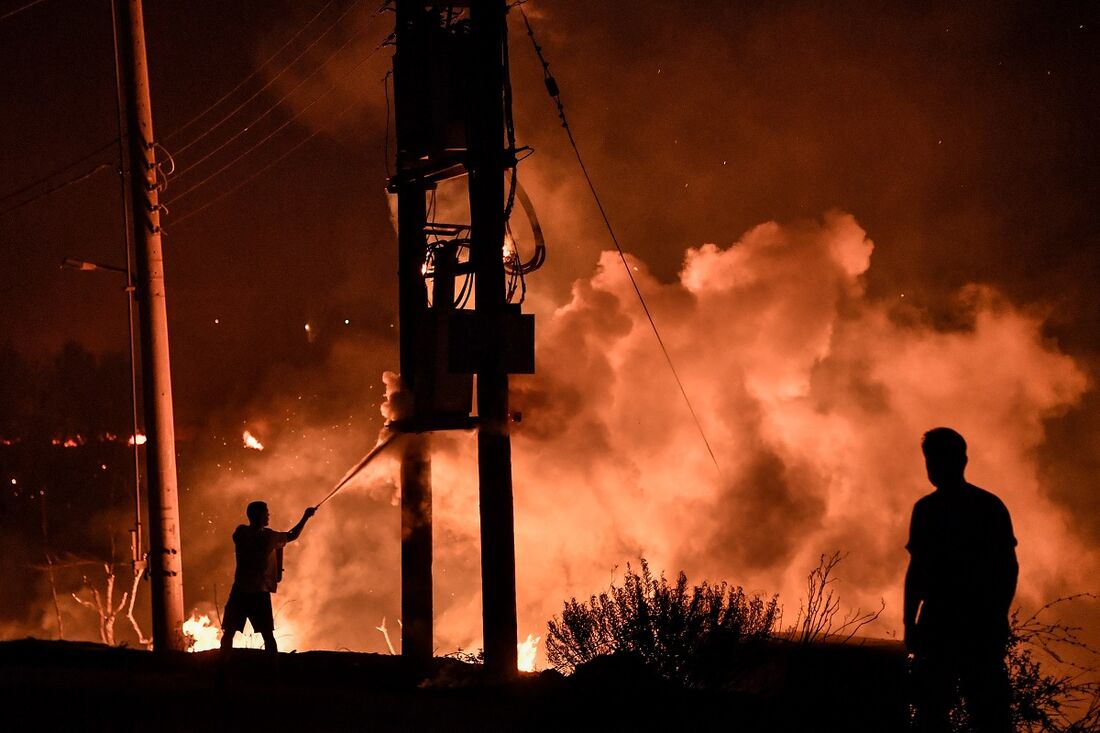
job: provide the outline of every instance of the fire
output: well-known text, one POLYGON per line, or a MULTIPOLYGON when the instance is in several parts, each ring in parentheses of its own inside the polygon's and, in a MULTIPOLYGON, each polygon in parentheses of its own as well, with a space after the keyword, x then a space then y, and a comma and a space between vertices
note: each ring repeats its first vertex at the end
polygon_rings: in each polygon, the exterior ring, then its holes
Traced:
POLYGON ((208 615, 204 614, 200 616, 193 612, 190 619, 184 622, 182 628, 184 635, 190 638, 191 642, 187 650, 189 652, 196 652, 217 649, 220 643, 221 629, 213 625, 208 615))
POLYGON ((128 439, 127 444, 131 446, 138 445, 138 446, 143 445, 147 442, 147 438, 143 433, 139 433, 132 436, 128 439))
POLYGON ((535 671, 535 663, 538 645, 542 637, 529 634, 525 641, 517 644, 517 666, 520 671, 531 672, 535 671))
POLYGON ((260 451, 264 451, 264 445, 249 432, 251 431, 245 430, 242 435, 242 442, 245 447, 260 451))

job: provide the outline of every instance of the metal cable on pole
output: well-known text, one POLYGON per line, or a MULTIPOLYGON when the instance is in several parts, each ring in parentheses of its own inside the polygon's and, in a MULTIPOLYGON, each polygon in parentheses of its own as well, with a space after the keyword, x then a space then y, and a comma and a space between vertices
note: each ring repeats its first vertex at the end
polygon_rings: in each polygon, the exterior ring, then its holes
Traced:
POLYGON ((15 198, 32 190, 36 187, 59 175, 60 175, 108 150, 117 143, 117 137, 105 142, 93 151, 70 163, 50 173, 0 197, 0 203, 4 203, 10 199, 15 198))
POLYGON ((44 0, 31 0, 33 1, 0 16, 0 22, 1 22, 32 8, 37 5, 46 1, 44 0))
POLYGON ((233 95, 283 52, 287 48, 332 5, 335 0, 329 0, 319 11, 296 32, 278 49, 235 86, 218 99, 185 123, 168 134, 163 140, 169 141, 179 135, 191 126, 233 95))
POLYGON ((177 149, 176 154, 181 153, 189 149, 230 119, 254 99, 271 86, 311 49, 333 30, 348 13, 358 4, 360 0, 354 0, 324 32, 308 45, 278 73, 270 79, 244 101, 199 135, 177 149))
POLYGON ((174 196, 168 203, 173 204, 204 185, 231 168, 286 128, 334 90, 337 83, 356 71, 363 64, 382 48, 382 44, 379 44, 368 54, 346 72, 335 80, 329 87, 308 104, 269 133, 230 161, 207 176, 174 196))
POLYGON ((137 438, 140 428, 140 404, 139 399, 138 360, 135 323, 136 309, 135 269, 130 191, 130 176, 126 111, 125 72, 121 64, 120 44, 117 5, 111 2, 112 30, 115 66, 117 123, 119 135, 118 139, 120 200, 123 223, 123 241, 126 257, 128 336, 131 385, 131 411, 133 444, 132 449, 134 484, 134 526, 131 545, 132 555, 132 569, 136 577, 144 572, 146 565, 143 546, 141 486, 142 477, 139 442, 137 438))
POLYGON ((583 175, 626 272, 678 387, 711 459, 720 475, 721 468, 680 377, 674 363, 637 282, 626 259, 625 253, 614 230, 581 154, 577 143, 567 119, 558 84, 550 72, 549 65, 536 39, 528 17, 522 7, 518 6, 536 54, 543 68, 545 85, 549 94, 556 105, 559 116, 583 175))
POLYGON ((363 35, 364 31, 360 31, 351 36, 325 59, 322 63, 303 77, 296 85, 270 105, 260 114, 244 124, 239 131, 224 140, 175 176, 176 179, 189 173, 246 133, 255 125, 269 115, 323 69, 342 51, 354 41, 363 35))
POLYGON ((59 191, 81 182, 91 177, 103 169, 110 167, 111 163, 104 162, 97 165, 91 169, 75 177, 68 179, 45 190, 32 197, 0 211, 0 217, 5 216, 17 210, 59 191))

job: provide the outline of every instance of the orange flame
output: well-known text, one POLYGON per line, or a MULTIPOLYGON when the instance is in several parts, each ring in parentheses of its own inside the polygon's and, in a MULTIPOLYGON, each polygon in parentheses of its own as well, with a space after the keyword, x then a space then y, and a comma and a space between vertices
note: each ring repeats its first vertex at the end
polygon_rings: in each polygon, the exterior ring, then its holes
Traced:
POLYGON ((259 451, 264 451, 264 445, 249 432, 251 431, 245 430, 242 435, 242 443, 244 447, 250 448, 259 451))
POLYGON ((538 644, 542 637, 529 634, 525 641, 517 644, 517 666, 520 671, 531 672, 535 672, 535 666, 538 644))
POLYGON ((128 438, 127 444, 131 446, 138 445, 138 446, 143 445, 147 442, 147 437, 142 432, 128 438))
POLYGON ((185 637, 189 637, 191 641, 187 651, 196 652, 217 649, 220 643, 221 631, 218 627, 212 624, 208 615, 204 614, 200 616, 193 612, 190 619, 184 621, 182 627, 185 637))

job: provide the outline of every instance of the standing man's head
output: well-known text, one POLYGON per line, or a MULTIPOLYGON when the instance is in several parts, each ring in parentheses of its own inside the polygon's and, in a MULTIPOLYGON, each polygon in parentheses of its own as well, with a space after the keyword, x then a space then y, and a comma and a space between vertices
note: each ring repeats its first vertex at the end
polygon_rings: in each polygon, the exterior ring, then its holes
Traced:
POLYGON ((269 524, 270 515, 268 507, 266 503, 262 501, 254 501, 249 504, 246 509, 246 514, 252 526, 264 527, 269 524))
POLYGON ((934 486, 939 487, 958 485, 964 481, 964 471, 967 464, 967 445, 965 439, 955 430, 945 427, 937 427, 924 434, 921 446, 925 459, 928 479, 934 486))

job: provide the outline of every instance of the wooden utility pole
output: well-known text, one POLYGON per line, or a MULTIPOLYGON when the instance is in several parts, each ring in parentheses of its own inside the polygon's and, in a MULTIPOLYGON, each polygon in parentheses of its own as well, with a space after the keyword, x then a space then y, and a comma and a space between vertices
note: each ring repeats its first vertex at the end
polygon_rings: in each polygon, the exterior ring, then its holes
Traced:
POLYGON ((401 368, 404 385, 413 393, 413 414, 398 428, 413 433, 402 462, 402 572, 403 654, 422 660, 430 657, 432 648, 431 483, 427 431, 478 427, 484 650, 487 670, 499 677, 516 673, 517 644, 515 561, 508 400, 508 374, 534 370, 534 317, 521 315, 519 305, 507 302, 504 262, 505 172, 515 164, 515 151, 505 139, 506 3, 502 0, 471 0, 439 3, 428 0, 397 0, 394 69, 397 168, 388 189, 398 196, 398 256, 401 368), (467 176, 470 207, 470 223, 428 222, 426 196, 442 181, 467 176), (471 420, 473 375, 477 374, 477 418, 471 420), (472 289, 474 308, 466 307, 472 289))
POLYGON ((141 0, 114 0, 125 90, 131 208, 134 234, 136 277, 134 282, 138 302, 148 491, 150 548, 149 567, 152 586, 152 627, 154 651, 186 650, 183 634, 183 588, 175 444, 160 216, 159 194, 141 0))
MULTIPOLYGON (((421 663, 430 662, 433 653, 432 494, 429 435, 413 433, 404 442, 400 475, 401 505, 402 655, 421 663)), ((423 355, 418 342, 428 315, 426 287, 422 271, 426 241, 423 231, 425 220, 425 194, 423 185, 409 181, 398 193, 399 243, 399 276, 400 368, 404 388, 414 394, 430 389, 429 374, 419 363, 423 355)), ((414 407, 414 414, 400 416, 408 421, 423 417, 414 407)))
POLYGON ((507 309, 503 256, 504 234, 504 176, 508 158, 504 134, 504 72, 506 0, 473 0, 470 5, 471 37, 471 101, 473 109, 468 128, 468 161, 471 222, 471 258, 476 282, 475 308, 484 350, 477 373, 478 449, 483 619, 486 669, 494 675, 514 674, 517 668, 517 637, 514 526, 508 398, 508 375, 501 357, 504 320, 507 309))
MULTIPOLYGON (((421 76, 419 46, 416 36, 420 29, 420 9, 408 0, 402 0, 396 3, 396 51, 394 55, 395 113, 398 171, 390 185, 398 200, 398 250, 400 369, 403 387, 413 395, 413 414, 399 416, 408 422, 423 418, 423 401, 414 397, 431 390, 430 380, 432 372, 424 367, 426 355, 422 346, 428 315, 428 296, 423 271, 427 242, 424 230, 426 222, 426 189, 424 181, 410 171, 414 161, 421 157, 417 132, 422 122, 413 89, 421 76)), ((430 662, 433 652, 432 497, 430 454, 427 435, 413 433, 405 442, 401 462, 401 569, 402 655, 421 665, 430 662)))

